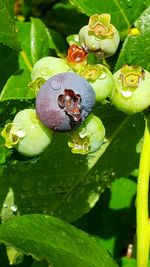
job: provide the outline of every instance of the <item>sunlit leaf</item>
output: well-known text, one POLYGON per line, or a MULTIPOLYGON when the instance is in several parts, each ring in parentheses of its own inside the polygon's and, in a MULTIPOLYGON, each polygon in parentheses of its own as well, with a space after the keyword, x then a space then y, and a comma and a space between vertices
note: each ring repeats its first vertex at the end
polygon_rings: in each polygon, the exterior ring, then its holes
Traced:
POLYGON ((15 49, 15 50, 19 50, 21 49, 16 27, 15 22, 13 11, 13 0, 8 1, 6 0, 0 0, 0 42, 15 49))
POLYGON ((113 267, 117 267, 117 265, 103 248, 98 245, 96 241, 85 233, 70 225, 56 218, 45 215, 27 215, 25 216, 17 217, 11 220, 0 226, 0 241, 8 244, 13 246, 25 254, 30 255, 39 260, 43 260, 44 259, 50 263, 55 267, 61 266, 70 267, 74 267, 78 266, 83 267, 106 267, 110 266, 113 267))
POLYGON ((131 30, 124 43, 122 48, 118 59, 116 64, 115 71, 117 70, 125 64, 134 65, 139 65, 148 70, 150 70, 150 52, 149 54, 150 48, 150 6, 149 6, 134 24, 135 29, 131 30))

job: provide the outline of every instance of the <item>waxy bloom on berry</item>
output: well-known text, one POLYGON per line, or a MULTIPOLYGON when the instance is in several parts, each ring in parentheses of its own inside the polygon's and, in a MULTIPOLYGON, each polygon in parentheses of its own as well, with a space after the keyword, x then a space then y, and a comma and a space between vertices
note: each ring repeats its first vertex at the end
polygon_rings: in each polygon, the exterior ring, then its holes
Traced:
POLYGON ((115 53, 118 47, 120 39, 119 34, 117 30, 114 26, 114 25, 110 24, 110 20, 111 18, 109 14, 95 14, 90 17, 88 25, 85 26, 80 29, 79 34, 79 40, 81 45, 86 51, 90 51, 95 52, 99 58, 103 58, 111 56, 115 53))
POLYGON ((71 149, 71 152, 75 154, 79 154, 84 155, 90 153, 96 152, 102 145, 104 143, 105 133, 105 128, 101 120, 96 116, 92 114, 90 114, 80 126, 74 131, 70 132, 68 141, 68 145, 71 149))
POLYGON ((76 127, 80 125, 89 114, 92 110, 92 109, 95 104, 95 93, 92 87, 89 82, 82 77, 74 73, 69 73, 60 73, 52 77, 46 81, 39 91, 36 100, 36 111, 39 118, 44 125, 52 129, 59 131, 66 131, 76 127))
POLYGON ((113 75, 115 84, 113 92, 110 97, 110 101, 117 109, 122 111, 128 114, 137 113, 142 111, 147 108, 150 104, 150 73, 139 66, 132 66, 124 65, 122 68, 113 75))
POLYGON ((17 113, 12 123, 8 123, 5 127, 1 133, 1 134, 5 140, 5 144, 8 148, 12 148, 13 147, 21 154, 28 157, 32 157, 37 156, 44 152, 44 150, 48 147, 51 142, 52 138, 52 134, 53 132, 42 124, 39 120, 34 109, 26 109, 17 113))

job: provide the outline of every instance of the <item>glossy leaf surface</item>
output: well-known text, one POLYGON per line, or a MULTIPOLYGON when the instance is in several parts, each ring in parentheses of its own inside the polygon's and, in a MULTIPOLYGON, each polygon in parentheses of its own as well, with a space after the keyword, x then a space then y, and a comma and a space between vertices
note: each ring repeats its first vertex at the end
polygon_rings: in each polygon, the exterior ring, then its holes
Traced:
POLYGON ((28 255, 31 255, 38 260, 44 259, 50 263, 51 263, 53 267, 59 266, 72 267, 80 266, 83 267, 105 267, 109 266, 113 267, 117 267, 117 265, 111 258, 105 250, 98 245, 96 241, 85 233, 66 223, 56 218, 45 215, 29 215, 25 216, 22 216, 11 220, 0 226, 0 241, 13 246, 22 252, 28 255))

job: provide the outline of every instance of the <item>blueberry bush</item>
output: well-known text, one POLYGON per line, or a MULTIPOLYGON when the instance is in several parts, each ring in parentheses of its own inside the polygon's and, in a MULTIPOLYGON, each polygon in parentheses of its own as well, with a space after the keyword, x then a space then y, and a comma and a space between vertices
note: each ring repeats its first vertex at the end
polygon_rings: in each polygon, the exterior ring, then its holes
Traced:
POLYGON ((149 185, 150 163, 150 116, 149 112, 150 98, 150 0, 144 0, 103 0, 99 1, 83 0, 0 0, 0 163, 0 266, 5 267, 114 267, 149 267, 150 230, 149 217, 149 185))

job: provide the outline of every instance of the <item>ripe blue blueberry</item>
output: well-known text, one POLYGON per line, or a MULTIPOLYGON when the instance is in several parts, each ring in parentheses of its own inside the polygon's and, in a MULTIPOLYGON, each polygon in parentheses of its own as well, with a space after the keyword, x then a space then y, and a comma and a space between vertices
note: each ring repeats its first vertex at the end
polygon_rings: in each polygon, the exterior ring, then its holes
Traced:
POLYGON ((65 131, 70 130, 75 127, 79 125, 88 116, 92 109, 95 103, 95 97, 96 99, 95 93, 92 87, 89 82, 88 82, 82 77, 74 73, 69 73, 65 72, 67 73, 62 73, 55 75, 47 80, 40 89, 37 96, 36 101, 36 111, 37 115, 43 124, 48 127, 55 130, 61 131, 65 131))

